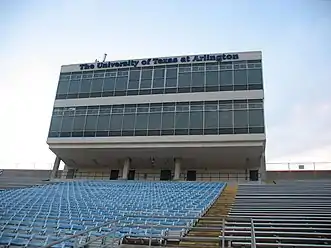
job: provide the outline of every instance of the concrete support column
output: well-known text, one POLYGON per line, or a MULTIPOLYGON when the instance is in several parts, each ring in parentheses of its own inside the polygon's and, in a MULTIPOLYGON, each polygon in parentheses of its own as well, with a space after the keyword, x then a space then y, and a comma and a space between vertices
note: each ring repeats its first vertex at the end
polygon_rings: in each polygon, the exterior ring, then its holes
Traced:
POLYGON ((131 160, 130 158, 126 158, 124 161, 123 167, 123 171, 122 178, 123 180, 127 180, 128 179, 128 175, 130 168, 131 160))
POLYGON ((62 172, 61 179, 67 179, 69 169, 67 165, 65 165, 63 171, 62 172))
POLYGON ((265 182, 266 180, 266 168, 265 153, 262 153, 261 157, 260 158, 260 176, 261 176, 260 180, 261 182, 265 182))
POLYGON ((181 159, 179 158, 175 158, 174 161, 175 167, 174 180, 178 180, 180 179, 181 165, 181 159))
POLYGON ((56 156, 53 167, 51 174, 51 179, 55 179, 60 165, 61 159, 57 156, 56 156))

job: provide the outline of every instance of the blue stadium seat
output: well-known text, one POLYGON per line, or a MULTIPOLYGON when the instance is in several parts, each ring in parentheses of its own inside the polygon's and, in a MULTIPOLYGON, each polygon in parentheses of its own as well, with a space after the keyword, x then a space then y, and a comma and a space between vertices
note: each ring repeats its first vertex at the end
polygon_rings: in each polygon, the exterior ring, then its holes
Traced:
MULTIPOLYGON (((112 220, 117 220, 122 227, 118 229, 116 235, 120 237, 127 234, 138 236, 161 236, 166 230, 181 231, 177 226, 191 226, 209 207, 218 196, 225 185, 221 183, 205 182, 154 182, 120 181, 109 182, 105 181, 87 181, 78 181, 54 183, 35 187, 0 191, 0 207, 4 212, 0 217, 1 234, 0 239, 0 244, 37 247, 58 239, 66 235, 70 235, 103 224, 112 220), (143 227, 150 224, 159 225, 165 225, 162 227, 143 227), (122 217, 126 215, 138 215, 147 217, 122 217), (177 216, 189 217, 189 219, 171 218, 177 216), (140 227, 132 227, 132 225, 140 225, 140 227)), ((105 227, 96 232, 90 232, 88 236, 98 236, 114 230, 109 227, 105 227)), ((70 247, 71 242, 60 244, 60 247, 70 247)))

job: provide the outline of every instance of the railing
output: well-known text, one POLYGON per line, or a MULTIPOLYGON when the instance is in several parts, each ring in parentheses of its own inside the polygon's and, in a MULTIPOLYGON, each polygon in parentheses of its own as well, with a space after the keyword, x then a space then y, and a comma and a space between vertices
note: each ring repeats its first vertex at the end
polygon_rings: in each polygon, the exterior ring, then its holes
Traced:
MULTIPOLYGON (((171 228, 181 228, 187 234, 188 230, 213 231, 219 231, 222 235, 218 237, 191 236, 179 235, 153 235, 137 237, 138 238, 148 239, 148 247, 152 247, 152 239, 160 239, 166 242, 169 240, 186 241, 211 242, 218 242, 220 248, 225 248, 226 241, 232 241, 231 237, 226 237, 225 233, 226 231, 226 216, 212 217, 200 217, 166 216, 142 215, 128 214, 126 215, 122 215, 120 219, 107 222, 97 227, 92 228, 64 238, 51 243, 43 247, 46 248, 50 248, 56 245, 74 239, 74 248, 80 248, 99 240, 104 240, 108 237, 112 237, 112 241, 121 240, 130 235, 124 235, 120 238, 116 238, 116 232, 122 228, 127 227, 150 228, 151 230, 154 228, 162 228, 166 229, 170 226, 166 226, 155 224, 121 224, 120 220, 124 220, 125 218, 132 217, 144 219, 144 218, 163 219, 183 219, 181 220, 190 219, 188 220, 196 219, 203 220, 222 221, 222 225, 221 229, 217 227, 206 227, 188 226, 172 225, 171 228), (111 231, 107 232, 107 233, 81 243, 79 243, 77 238, 82 237, 88 236, 91 231, 97 230, 101 228, 102 227, 111 226, 111 231)), ((246 221, 251 223, 251 248, 256 248, 255 231, 253 219, 245 217, 231 217, 227 219, 242 221, 246 221)), ((101 247, 114 247, 103 243, 101 247)))
MULTIPOLYGON (((196 173, 196 181, 234 181, 238 182, 249 181, 249 177, 248 173, 224 173, 220 172, 218 173, 212 172, 208 173, 196 173)), ((58 178, 62 177, 64 179, 83 179, 106 180, 110 180, 111 172, 80 172, 78 171, 73 174, 69 172, 68 174, 60 174, 58 178)), ((160 173, 144 173, 136 172, 132 180, 146 181, 160 181, 160 173)), ((180 180, 189 181, 185 173, 181 173, 180 180)), ((117 179, 112 180, 121 180, 122 178, 120 174, 117 179)), ((174 174, 171 175, 171 180, 173 180, 174 174)), ((257 177, 260 178, 260 173, 257 177)))

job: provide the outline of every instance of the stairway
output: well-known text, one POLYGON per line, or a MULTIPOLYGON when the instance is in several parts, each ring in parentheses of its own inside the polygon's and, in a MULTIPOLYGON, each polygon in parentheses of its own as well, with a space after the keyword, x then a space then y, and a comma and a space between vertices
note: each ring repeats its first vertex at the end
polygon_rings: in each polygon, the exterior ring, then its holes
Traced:
POLYGON ((236 195, 237 191, 237 185, 227 185, 226 187, 218 198, 204 215, 205 219, 200 219, 195 226, 196 227, 187 233, 187 237, 203 237, 214 238, 216 241, 204 242, 188 241, 184 241, 180 242, 179 247, 188 247, 192 248, 197 247, 201 248, 204 247, 219 247, 218 237, 221 235, 222 226, 223 222, 223 217, 226 217, 229 213, 235 200, 236 195), (218 230, 207 230, 199 229, 199 227, 212 227, 218 230))

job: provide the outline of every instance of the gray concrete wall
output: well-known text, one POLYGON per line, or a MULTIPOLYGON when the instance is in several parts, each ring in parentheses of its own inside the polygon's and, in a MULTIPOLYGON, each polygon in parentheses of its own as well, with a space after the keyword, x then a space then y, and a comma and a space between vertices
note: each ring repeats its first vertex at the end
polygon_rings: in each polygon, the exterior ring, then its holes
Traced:
POLYGON ((52 170, 24 170, 8 169, 4 169, 2 174, 0 177, 7 177, 5 178, 12 177, 21 177, 36 178, 45 179, 49 178, 51 171, 52 170))
POLYGON ((306 171, 308 170, 301 171, 295 170, 297 171, 267 171, 267 179, 268 181, 279 180, 304 180, 311 179, 309 180, 318 179, 331 179, 331 170, 324 170, 306 171))

